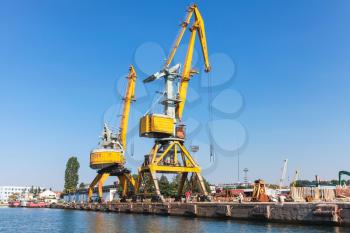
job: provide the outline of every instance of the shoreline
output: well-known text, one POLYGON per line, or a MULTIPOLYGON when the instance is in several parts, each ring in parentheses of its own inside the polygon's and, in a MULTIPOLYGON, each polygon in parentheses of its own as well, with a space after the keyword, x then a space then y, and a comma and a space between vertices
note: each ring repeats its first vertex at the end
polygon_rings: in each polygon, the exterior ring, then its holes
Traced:
POLYGON ((109 203, 105 204, 93 203, 74 204, 74 203, 63 205, 62 204, 50 207, 56 209, 78 210, 89 211, 113 212, 120 213, 177 216, 200 218, 206 218, 232 220, 239 220, 269 222, 291 224, 323 225, 344 226, 350 227, 350 203, 336 202, 305 203, 287 202, 282 204, 278 203, 207 203, 203 202, 191 203, 178 203, 175 202, 171 203, 109 203))

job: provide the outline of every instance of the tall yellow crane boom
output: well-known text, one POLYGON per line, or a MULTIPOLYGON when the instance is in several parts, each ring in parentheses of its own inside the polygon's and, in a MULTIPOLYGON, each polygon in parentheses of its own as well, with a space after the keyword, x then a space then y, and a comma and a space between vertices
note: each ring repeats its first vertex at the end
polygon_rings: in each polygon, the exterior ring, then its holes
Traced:
POLYGON ((209 72, 211 68, 209 63, 207 47, 205 30, 204 23, 203 19, 200 13, 196 4, 190 6, 187 10, 187 14, 184 21, 180 24, 181 28, 176 39, 170 54, 167 60, 165 66, 169 67, 174 57, 178 47, 189 24, 192 17, 193 13, 195 14, 195 22, 193 26, 197 28, 200 38, 201 45, 203 57, 204 57, 205 64, 205 68, 206 72, 209 72))
POLYGON ((188 82, 193 74, 197 73, 191 69, 192 61, 195 42, 196 36, 198 32, 203 57, 205 65, 205 71, 210 73, 211 67, 209 61, 208 51, 206 37, 204 22, 202 17, 198 9, 197 5, 193 4, 188 8, 186 18, 185 16, 185 21, 181 24, 181 28, 170 54, 166 62, 166 68, 170 65, 173 59, 179 45, 188 26, 193 14, 195 18, 194 22, 190 29, 191 33, 190 40, 187 51, 181 78, 179 89, 178 98, 179 102, 176 111, 176 115, 177 119, 181 121, 184 107, 186 100, 188 86, 188 82))
POLYGON ((136 73, 134 67, 131 65, 129 69, 129 73, 127 77, 128 81, 127 87, 124 99, 124 104, 120 125, 119 140, 124 150, 126 150, 126 139, 128 126, 128 122, 130 110, 131 103, 135 98, 135 91, 136 73))
POLYGON ((166 67, 169 67, 174 57, 178 47, 187 28, 187 27, 189 24, 194 11, 192 7, 189 7, 187 10, 187 14, 184 21, 180 24, 181 28, 176 39, 170 54, 166 62, 166 67))

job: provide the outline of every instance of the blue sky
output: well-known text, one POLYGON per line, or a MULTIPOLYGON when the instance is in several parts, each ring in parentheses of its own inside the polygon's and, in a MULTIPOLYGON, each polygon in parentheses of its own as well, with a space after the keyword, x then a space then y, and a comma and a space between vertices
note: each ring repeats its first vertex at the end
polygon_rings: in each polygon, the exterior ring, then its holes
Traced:
MULTIPOLYGON (((89 182, 96 173, 88 167, 90 149, 95 148, 104 120, 113 121, 120 98, 117 92, 122 86, 129 64, 136 63, 140 81, 159 68, 177 33, 178 27, 189 1, 140 2, 89 1, 0 1, 0 105, 2 109, 0 116, 0 138, 1 152, 0 185, 40 185, 60 189, 63 185, 65 163, 70 155, 76 155, 81 163, 80 175, 82 181, 89 182)), ((295 169, 301 169, 301 178, 312 179, 316 173, 323 179, 335 179, 339 170, 348 170, 348 149, 350 82, 349 78, 350 68, 350 21, 349 17, 350 3, 346 1, 298 1, 293 2, 269 1, 228 1, 220 3, 205 1, 197 2, 205 20, 209 52, 213 58, 222 55, 220 59, 213 61, 213 72, 211 76, 214 84, 228 75, 229 81, 223 85, 214 88, 214 98, 222 92, 231 91, 230 99, 221 98, 216 107, 227 112, 236 109, 234 114, 215 114, 214 119, 223 122, 216 127, 216 139, 225 147, 245 142, 244 148, 239 152, 241 170, 245 167, 249 168, 249 179, 263 178, 270 182, 277 182, 281 173, 280 169, 284 158, 289 158, 289 175, 291 180, 295 169)), ((212 183, 237 181, 237 152, 226 156, 217 152, 216 164, 210 163, 207 148, 208 142, 205 138, 207 115, 207 93, 200 84, 209 76, 201 75, 192 79, 190 96, 195 99, 185 110, 185 117, 190 123, 193 119, 204 127, 191 139, 202 148, 195 156, 203 168, 213 168, 204 175, 212 183)), ((160 83, 144 87, 139 82, 136 91, 139 98, 136 107, 139 115, 148 109, 155 90, 160 89, 160 83)), ((150 148, 152 141, 135 137, 135 155, 128 164, 135 172, 138 162, 150 148)), ((202 59, 199 55, 197 66, 202 67, 202 59)), ((136 124, 137 116, 130 120, 132 125, 136 124)))

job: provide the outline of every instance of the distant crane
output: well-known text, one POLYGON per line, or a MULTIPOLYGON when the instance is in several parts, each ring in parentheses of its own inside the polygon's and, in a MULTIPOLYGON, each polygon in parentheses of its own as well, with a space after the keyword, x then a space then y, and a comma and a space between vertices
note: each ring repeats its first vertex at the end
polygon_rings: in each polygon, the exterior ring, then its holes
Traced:
POLYGON ((285 159, 283 162, 282 173, 279 184, 279 189, 281 189, 283 185, 284 180, 286 175, 288 162, 288 159, 285 159))
POLYGON ((296 170, 294 176, 292 184, 292 187, 295 187, 296 185, 297 180, 299 179, 300 171, 298 170, 296 170))

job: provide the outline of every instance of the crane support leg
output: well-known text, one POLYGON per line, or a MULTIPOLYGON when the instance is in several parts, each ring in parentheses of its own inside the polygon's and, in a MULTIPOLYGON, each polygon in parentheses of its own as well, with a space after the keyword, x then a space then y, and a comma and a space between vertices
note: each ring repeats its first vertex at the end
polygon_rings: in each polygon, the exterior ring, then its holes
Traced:
POLYGON ((131 174, 125 173, 118 176, 118 177, 120 184, 121 189, 122 187, 122 197, 127 197, 128 192, 129 190, 129 186, 127 185, 131 184, 130 185, 134 190, 134 192, 136 188, 135 187, 136 182, 132 176, 131 174))
POLYGON ((207 190, 206 190, 204 182, 201 174, 197 172, 196 174, 195 172, 196 176, 196 177, 198 181, 198 183, 202 193, 206 196, 208 195, 207 190))
POLYGON ((127 180, 124 174, 120 176, 118 176, 118 177, 120 184, 121 189, 122 187, 122 197, 125 197, 128 191, 127 188, 128 190, 127 180))
POLYGON ((103 174, 102 175, 100 181, 99 179, 98 188, 98 192, 99 200, 102 200, 103 196, 103 185, 106 180, 110 175, 109 173, 105 173, 103 174))
POLYGON ((156 178, 156 173, 151 171, 150 174, 154 184, 155 190, 157 196, 160 197, 161 201, 164 202, 164 198, 161 194, 159 186, 157 176, 156 178))
POLYGON ((201 169, 195 161, 189 152, 185 147, 181 140, 168 139, 170 140, 162 140, 156 141, 156 145, 152 149, 149 155, 145 157, 145 161, 143 165, 139 168, 139 172, 138 181, 136 185, 135 191, 137 195, 142 194, 140 190, 141 185, 145 175, 150 175, 151 181, 153 184, 155 189, 153 193, 159 197, 163 202, 164 198, 161 194, 161 191, 158 184, 158 180, 156 174, 162 174, 160 173, 171 174, 176 174, 180 176, 179 187, 177 191, 178 197, 181 197, 184 189, 185 182, 187 179, 189 173, 192 173, 193 179, 193 183, 199 185, 201 195, 208 196, 201 174, 201 169))
POLYGON ((93 194, 94 188, 96 185, 100 180, 102 176, 102 174, 97 174, 96 176, 89 186, 88 191, 88 198, 91 203, 92 200, 91 199, 93 194))
POLYGON ((187 178, 188 174, 187 172, 183 173, 179 176, 181 176, 178 190, 178 196, 180 197, 182 195, 185 182, 187 178))
POLYGON ((140 189, 143 179, 143 175, 144 175, 139 169, 138 174, 138 176, 135 187, 135 194, 136 194, 140 193, 140 189))

